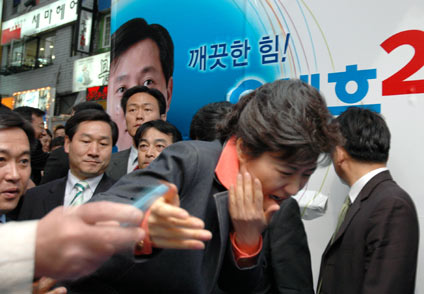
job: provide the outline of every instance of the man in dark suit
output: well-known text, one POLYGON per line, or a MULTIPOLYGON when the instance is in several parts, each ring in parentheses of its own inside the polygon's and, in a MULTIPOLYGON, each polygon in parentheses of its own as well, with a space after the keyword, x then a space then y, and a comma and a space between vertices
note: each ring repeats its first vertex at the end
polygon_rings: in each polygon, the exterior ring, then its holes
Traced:
POLYGON ((69 119, 65 127, 66 136, 64 149, 69 155, 69 170, 67 176, 29 190, 25 195, 23 204, 19 216, 19 220, 37 219, 42 217, 56 207, 61 205, 68 206, 78 205, 87 202, 94 194, 108 190, 115 182, 104 173, 110 161, 111 156, 112 146, 116 143, 118 134, 116 125, 110 118, 106 112, 97 110, 84 110, 79 112, 69 119))
POLYGON ((42 150, 42 145, 40 140, 43 136, 47 135, 44 126, 44 122, 43 117, 46 113, 40 109, 27 106, 22 106, 14 109, 13 111, 18 113, 26 120, 31 123, 33 128, 36 140, 31 147, 31 179, 36 185, 40 184, 42 171, 44 170, 47 159, 49 155, 42 150))
POLYGON ((35 142, 34 130, 30 123, 19 115, 4 107, 0 108, 0 201, 0 224, 16 220, 18 211, 22 202, 22 197, 27 187, 31 175, 30 156, 30 145, 35 142))
POLYGON ((392 178, 386 166, 390 145, 390 132, 385 122, 381 116, 371 111, 360 108, 350 108, 336 118, 345 141, 344 146, 337 146, 332 155, 333 164, 338 175, 343 181, 349 185, 350 190, 339 218, 339 223, 335 232, 323 254, 322 259, 317 293, 328 294, 349 294, 368 293, 401 294, 414 293, 416 272, 419 234, 417 214, 414 204, 409 196, 392 178))
MULTIPOLYGON (((68 174, 69 166, 69 160, 68 155, 62 146, 51 152, 48 158, 44 168, 44 174, 41 180, 40 184, 44 184, 51 181, 64 177, 68 174)), ((103 111, 103 107, 99 104, 95 102, 89 101, 85 101, 87 102, 82 102, 74 106, 72 110, 72 115, 80 111, 88 109, 94 109, 103 111)))
MULTIPOLYGON (((136 226, 142 221, 143 214, 136 208, 129 206, 118 206, 112 203, 92 203, 80 206, 63 214, 63 207, 58 207, 41 220, 37 221, 9 222, 5 223, 5 214, 14 208, 27 187, 31 172, 30 159, 30 144, 35 141, 32 125, 17 114, 0 106, 0 242, 0 249, 2 253, 2 259, 0 263, 0 293, 33 293, 32 289, 38 293, 42 290, 33 287, 32 280, 41 276, 47 276, 59 279, 80 277, 93 271, 105 261, 115 252, 133 247, 135 243, 144 237, 143 231, 136 226), (119 227, 113 224, 117 222, 126 223, 127 227, 119 227), (102 226, 96 224, 103 220, 102 226), (106 220, 112 221, 108 226, 106 220)), ((59 288, 48 293, 65 293, 67 289, 59 288)))
MULTIPOLYGON (((166 103, 165 98, 162 93, 158 90, 144 86, 136 86, 129 89, 125 92, 121 101, 121 106, 124 112, 127 130, 131 137, 134 138, 137 130, 140 126, 146 122, 159 119, 166 120, 166 103)), ((138 155, 138 150, 133 141, 132 147, 113 154, 112 157, 111 162, 107 170, 108 176, 116 180, 136 169, 138 165, 137 157, 138 155)))

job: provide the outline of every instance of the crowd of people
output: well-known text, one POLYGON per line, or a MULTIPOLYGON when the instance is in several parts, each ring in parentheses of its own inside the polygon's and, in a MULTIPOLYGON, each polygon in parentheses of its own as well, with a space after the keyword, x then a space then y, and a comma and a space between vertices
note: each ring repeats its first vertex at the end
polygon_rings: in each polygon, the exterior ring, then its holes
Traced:
POLYGON ((279 80, 265 84, 245 95, 235 104, 222 102, 205 105, 194 115, 190 128, 190 140, 183 141, 179 130, 166 120, 172 96, 173 76, 173 44, 165 28, 159 25, 148 25, 144 20, 134 19, 123 25, 111 38, 116 44, 111 63, 110 87, 112 115, 107 114, 99 104, 87 101, 74 106, 71 116, 64 126, 58 124, 52 132, 45 129, 42 110, 29 107, 0 110, 0 245, 0 293, 7 293, 241 293, 314 293, 309 247, 297 202, 291 197, 304 187, 318 166, 332 162, 338 176, 350 189, 334 232, 323 254, 316 293, 414 293, 418 248, 418 221, 415 207, 409 195, 394 182, 387 167, 390 144, 390 132, 382 116, 367 109, 351 107, 335 119, 329 112, 324 97, 313 87, 299 80, 279 80), (168 189, 143 212, 131 205, 161 183, 168 189), (111 153, 123 135, 129 143, 129 148, 111 153))
POLYGON ((386 166, 390 144, 390 132, 381 116, 366 109, 350 108, 336 119, 331 118, 324 99, 316 89, 298 80, 281 80, 266 84, 241 98, 238 104, 214 103, 203 106, 193 118, 190 133, 195 141, 182 141, 181 134, 175 126, 165 120, 165 100, 160 91, 141 85, 126 90, 121 101, 128 132, 134 140, 130 149, 111 154, 119 134, 117 125, 98 104, 89 102, 76 105, 66 125, 55 128, 53 135, 63 138, 64 144, 54 151, 44 152, 40 142, 49 134, 40 123, 41 110, 23 106, 12 111, 3 107, 0 116, 0 211, 3 223, 0 227, 2 238, 12 239, 13 249, 7 259, 0 264, 10 274, 2 274, 2 280, 18 270, 23 276, 21 281, 16 277, 1 284, 0 289, 13 292, 29 286, 35 277, 33 293, 44 293, 39 285, 48 284, 50 293, 287 293, 295 289, 301 293, 314 293, 309 249, 297 202, 290 197, 303 188, 319 164, 324 164, 323 155, 331 158, 337 174, 351 189, 341 214, 342 218, 323 255, 317 293, 393 293, 413 293, 418 249, 418 222, 414 205, 408 194, 393 181, 386 166), (130 205, 158 183, 165 183, 169 189, 144 214, 130 205), (107 234, 98 240, 100 232, 107 230, 107 234), (34 244, 32 248, 22 248, 23 244, 34 244), (351 281, 351 276, 357 276, 359 280, 351 281))

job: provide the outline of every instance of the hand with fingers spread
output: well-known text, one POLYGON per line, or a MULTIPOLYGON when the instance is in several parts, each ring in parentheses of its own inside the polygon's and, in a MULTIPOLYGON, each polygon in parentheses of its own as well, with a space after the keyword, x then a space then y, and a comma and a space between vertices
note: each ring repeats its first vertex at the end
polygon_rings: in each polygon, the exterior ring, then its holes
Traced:
POLYGON ((95 270, 114 253, 125 249, 132 250, 137 242, 144 238, 144 231, 139 227, 144 214, 138 209, 130 205, 108 202, 89 203, 70 209, 59 207, 53 210, 38 222, 35 253, 35 277, 47 276, 57 279, 74 279, 91 273, 95 270), (121 222, 130 226, 118 226, 121 222))
POLYGON ((152 204, 148 218, 149 235, 154 247, 162 248, 185 249, 204 249, 205 246, 203 242, 212 239, 212 234, 208 231, 204 229, 204 223, 201 219, 189 215, 187 211, 179 207, 179 198, 175 185, 167 184, 170 188, 167 193, 152 204))
POLYGON ((235 240, 237 245, 247 249, 255 250, 259 246, 261 235, 268 223, 267 217, 263 210, 263 195, 261 183, 257 178, 252 179, 252 175, 244 170, 237 175, 237 181, 235 186, 231 186, 229 192, 229 212, 233 224, 235 235, 235 240))

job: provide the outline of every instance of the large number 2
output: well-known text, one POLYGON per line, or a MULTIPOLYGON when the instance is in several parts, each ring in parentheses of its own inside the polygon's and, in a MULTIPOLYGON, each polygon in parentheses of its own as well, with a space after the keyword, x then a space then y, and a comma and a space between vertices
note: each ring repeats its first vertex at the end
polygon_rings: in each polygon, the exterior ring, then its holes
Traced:
POLYGON ((402 68, 397 72, 382 82, 382 96, 392 95, 396 95, 416 93, 424 93, 424 79, 418 80, 404 81, 409 77, 421 69, 424 65, 424 31, 416 30, 409 30, 397 33, 386 40, 380 45, 387 53, 389 53, 396 48, 402 45, 410 45, 415 49, 415 53, 411 60, 402 68))

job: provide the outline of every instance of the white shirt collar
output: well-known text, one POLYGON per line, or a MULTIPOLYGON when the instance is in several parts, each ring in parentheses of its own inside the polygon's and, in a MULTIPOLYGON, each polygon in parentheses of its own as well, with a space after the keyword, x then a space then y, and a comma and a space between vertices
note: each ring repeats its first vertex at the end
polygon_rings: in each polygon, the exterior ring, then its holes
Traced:
POLYGON ((133 171, 134 169, 138 164, 137 160, 138 156, 138 150, 132 145, 131 144, 130 152, 128 160, 127 169, 127 173, 129 173, 133 171))
POLYGON ((0 215, 0 223, 6 223, 6 216, 7 215, 4 214, 0 215))
POLYGON ((358 196, 361 191, 364 187, 373 177, 382 172, 388 170, 387 166, 382 168, 378 168, 369 172, 356 181, 351 187, 349 192, 349 196, 351 200, 352 204, 358 196))
MULTIPOLYGON (((74 190, 75 184, 81 181, 81 180, 76 177, 76 176, 72 174, 71 170, 68 171, 68 176, 66 185, 64 201, 64 206, 69 206, 69 205, 73 198, 74 194, 74 190)), ((85 180, 88 184, 89 185, 85 191, 83 192, 84 202, 84 203, 91 199, 91 198, 94 193, 104 174, 103 172, 101 175, 94 177, 86 179, 85 180)))

